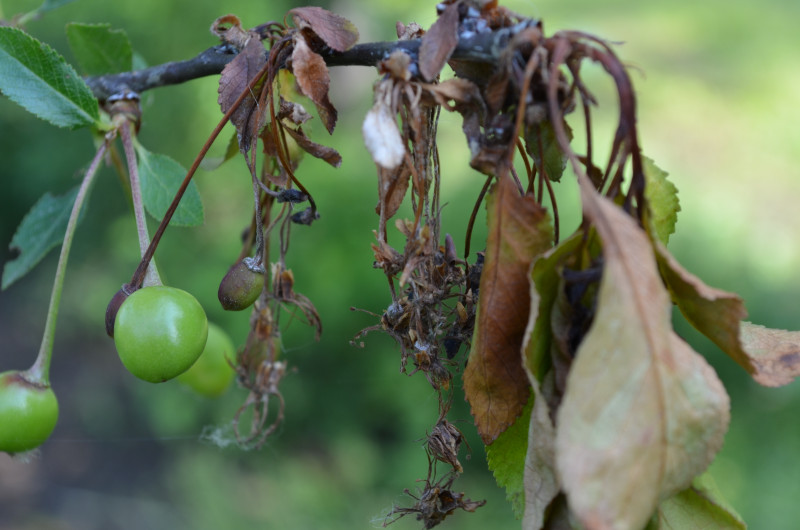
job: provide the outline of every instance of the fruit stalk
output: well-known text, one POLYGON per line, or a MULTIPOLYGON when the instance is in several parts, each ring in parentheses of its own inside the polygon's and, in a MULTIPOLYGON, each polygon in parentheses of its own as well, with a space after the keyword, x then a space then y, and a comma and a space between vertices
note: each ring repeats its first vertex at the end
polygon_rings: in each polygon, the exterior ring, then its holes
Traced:
MULTIPOLYGON (((142 196, 136 155, 133 143, 133 136, 131 130, 135 125, 129 120, 125 120, 120 127, 120 132, 127 163, 131 189, 131 194, 140 248, 140 256, 144 257, 150 242, 142 196)), ((142 286, 149 286, 162 285, 161 280, 154 261, 151 261, 148 266, 142 286)))
POLYGON ((44 332, 37 359, 27 373, 29 382, 49 386, 49 373, 52 355, 56 324, 68 258, 79 215, 109 143, 113 138, 113 133, 109 133, 99 146, 83 179, 71 211, 64 237, 58 263, 51 295, 44 332))

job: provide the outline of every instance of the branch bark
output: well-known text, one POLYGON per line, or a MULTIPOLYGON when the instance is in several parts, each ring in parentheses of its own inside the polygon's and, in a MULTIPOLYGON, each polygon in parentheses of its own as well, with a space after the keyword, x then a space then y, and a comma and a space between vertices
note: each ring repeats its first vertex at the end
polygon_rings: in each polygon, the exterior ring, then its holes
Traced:
MULTIPOLYGON (((223 44, 211 47, 189 60, 166 63, 141 70, 86 78, 86 82, 93 93, 100 101, 104 101, 114 94, 120 94, 131 91, 139 93, 155 88, 170 85, 179 84, 202 77, 219 74, 238 52, 233 46, 223 44)), ((451 59, 470 62, 488 64, 495 63, 511 38, 521 30, 536 22, 526 21, 517 25, 492 32, 481 33, 460 39, 451 59)), ((359 44, 344 52, 328 51, 322 54, 328 66, 368 66, 373 67, 396 50, 404 50, 416 59, 420 46, 420 39, 391 42, 380 42, 359 44)))

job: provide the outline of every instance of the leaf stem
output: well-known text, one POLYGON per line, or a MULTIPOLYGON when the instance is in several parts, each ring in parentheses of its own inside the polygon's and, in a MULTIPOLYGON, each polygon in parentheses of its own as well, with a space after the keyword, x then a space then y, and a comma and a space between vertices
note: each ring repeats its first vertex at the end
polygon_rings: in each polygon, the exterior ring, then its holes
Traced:
POLYGON ((29 381, 49 386, 49 374, 57 319, 63 287, 66 268, 73 238, 81 210, 98 170, 101 161, 110 141, 114 135, 106 137, 99 147, 83 179, 71 211, 63 241, 52 290, 45 328, 37 359, 28 371, 29 381))

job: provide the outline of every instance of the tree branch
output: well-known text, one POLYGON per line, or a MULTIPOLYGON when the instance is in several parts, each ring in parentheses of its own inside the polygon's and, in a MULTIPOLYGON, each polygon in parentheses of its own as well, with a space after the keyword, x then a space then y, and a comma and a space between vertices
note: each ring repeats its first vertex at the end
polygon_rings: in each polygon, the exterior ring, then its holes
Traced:
MULTIPOLYGON (((93 93, 101 102, 113 95, 132 91, 139 93, 158 87, 182 83, 202 77, 219 74, 222 70, 236 55, 239 51, 229 45, 223 44, 209 48, 193 58, 185 61, 171 62, 141 70, 86 78, 86 82, 93 93)), ((523 29, 535 23, 535 21, 526 21, 517 25, 492 32, 481 33, 461 38, 451 57, 454 60, 490 64, 497 61, 502 51, 513 36, 523 29)), ((417 39, 392 42, 380 42, 359 44, 344 52, 328 51, 322 55, 329 66, 368 66, 373 67, 396 50, 404 50, 413 57, 417 58, 421 42, 417 39)))

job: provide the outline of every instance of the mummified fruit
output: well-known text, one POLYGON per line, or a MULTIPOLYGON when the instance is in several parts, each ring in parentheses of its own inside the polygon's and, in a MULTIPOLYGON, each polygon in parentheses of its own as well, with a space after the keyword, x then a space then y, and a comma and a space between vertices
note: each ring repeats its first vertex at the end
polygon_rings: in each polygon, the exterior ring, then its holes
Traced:
POLYGON ((264 274, 263 267, 257 266, 253 258, 246 258, 231 267, 221 282, 218 291, 218 297, 223 309, 231 311, 238 311, 243 310, 252 305, 259 296, 263 288, 264 282, 264 274))
POLYGON ((114 341, 121 361, 132 374, 141 379, 155 383, 162 382, 173 378, 187 370, 200 356, 206 344, 208 329, 207 318, 201 305, 192 295, 180 289, 163 286, 154 286, 140 289, 128 297, 122 304, 116 316, 114 341))
POLYGON ((58 418, 58 404, 55 394, 50 386, 29 381, 25 372, 7 371, 0 374, 0 451, 15 453, 31 450, 42 444, 50 435, 54 429, 58 418))

